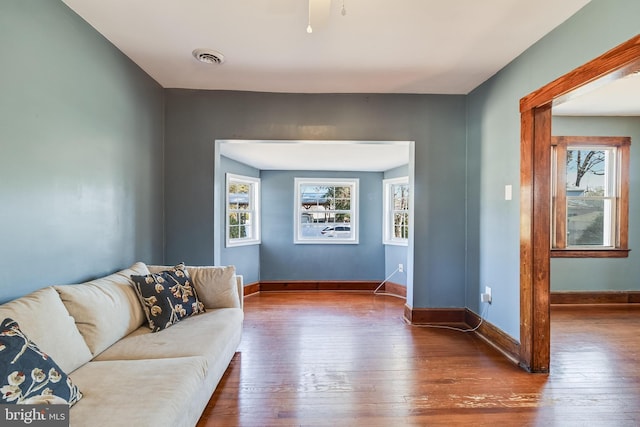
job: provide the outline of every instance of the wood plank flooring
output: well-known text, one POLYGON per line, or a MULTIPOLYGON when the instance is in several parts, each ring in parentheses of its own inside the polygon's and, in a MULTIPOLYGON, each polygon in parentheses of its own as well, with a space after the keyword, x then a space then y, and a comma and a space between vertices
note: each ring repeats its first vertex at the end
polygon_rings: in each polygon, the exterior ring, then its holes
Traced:
POLYGON ((404 301, 394 297, 344 292, 259 293, 245 299, 245 319, 242 343, 197 426, 450 426, 454 425, 499 426, 639 426, 640 420, 640 307, 632 305, 606 306, 553 306, 552 311, 552 361, 550 374, 528 374, 472 334, 407 325, 402 318, 404 301))

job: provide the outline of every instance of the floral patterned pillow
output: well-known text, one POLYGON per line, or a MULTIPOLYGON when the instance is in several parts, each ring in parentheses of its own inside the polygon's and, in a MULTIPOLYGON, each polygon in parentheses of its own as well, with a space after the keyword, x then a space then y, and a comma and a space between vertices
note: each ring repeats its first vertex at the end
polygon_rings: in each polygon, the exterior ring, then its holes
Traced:
POLYGON ((150 327, 154 333, 155 332, 165 329, 172 325, 189 316, 205 312, 204 305, 199 299, 185 266, 181 263, 171 269, 154 274, 144 275, 132 275, 131 277, 134 282, 134 287, 139 297, 150 327))
POLYGON ((0 388, 1 398, 0 403, 7 404, 67 404, 71 406, 82 398, 82 394, 69 378, 50 357, 39 349, 20 329, 18 323, 10 318, 5 318, 0 325, 0 388))

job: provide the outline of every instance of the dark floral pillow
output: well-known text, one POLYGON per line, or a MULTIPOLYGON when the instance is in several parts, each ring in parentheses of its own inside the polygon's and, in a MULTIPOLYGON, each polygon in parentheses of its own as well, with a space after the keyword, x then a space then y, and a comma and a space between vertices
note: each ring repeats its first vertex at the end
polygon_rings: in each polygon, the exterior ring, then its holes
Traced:
POLYGON ((69 378, 50 357, 39 349, 20 329, 18 323, 10 318, 5 318, 0 325, 0 391, 2 398, 0 402, 4 404, 67 404, 71 406, 82 398, 82 394, 69 378))
POLYGON ((155 332, 165 329, 186 317, 205 312, 204 306, 199 299, 184 264, 180 264, 168 270, 148 275, 131 275, 135 289, 139 297, 151 329, 155 332))

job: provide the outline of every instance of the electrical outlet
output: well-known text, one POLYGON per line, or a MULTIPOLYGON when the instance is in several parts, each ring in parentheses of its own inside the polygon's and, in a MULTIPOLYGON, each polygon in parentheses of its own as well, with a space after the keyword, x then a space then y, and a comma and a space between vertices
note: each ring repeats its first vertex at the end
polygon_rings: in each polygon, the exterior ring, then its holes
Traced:
POLYGON ((399 263, 401 264, 398 264, 398 270, 401 274, 404 270, 404 268, 403 264, 399 263))
POLYGON ((492 300, 492 297, 491 288, 488 286, 485 287, 485 292, 483 293, 481 293, 481 301, 484 302, 491 304, 492 300))

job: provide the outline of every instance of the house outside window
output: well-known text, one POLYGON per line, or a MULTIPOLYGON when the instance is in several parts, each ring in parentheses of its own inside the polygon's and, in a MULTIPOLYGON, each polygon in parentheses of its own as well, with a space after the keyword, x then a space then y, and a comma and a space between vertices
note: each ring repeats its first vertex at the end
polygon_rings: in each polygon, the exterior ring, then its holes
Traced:
POLYGON ((358 228, 358 193, 359 179, 309 178, 295 178, 294 237, 294 243, 299 244, 357 244, 359 235, 358 228))
POLYGON ((592 137, 560 136, 552 138, 553 183, 552 202, 553 213, 552 248, 552 257, 626 257, 628 253, 628 205, 629 159, 630 137, 592 137))
POLYGON ((261 240, 260 233, 260 178, 237 175, 228 173, 226 176, 226 246, 229 247, 259 244, 261 240))
POLYGON ((398 178, 388 179, 383 180, 383 192, 384 196, 383 215, 383 244, 398 245, 407 245, 409 233, 409 188, 408 177, 402 177, 398 178))

